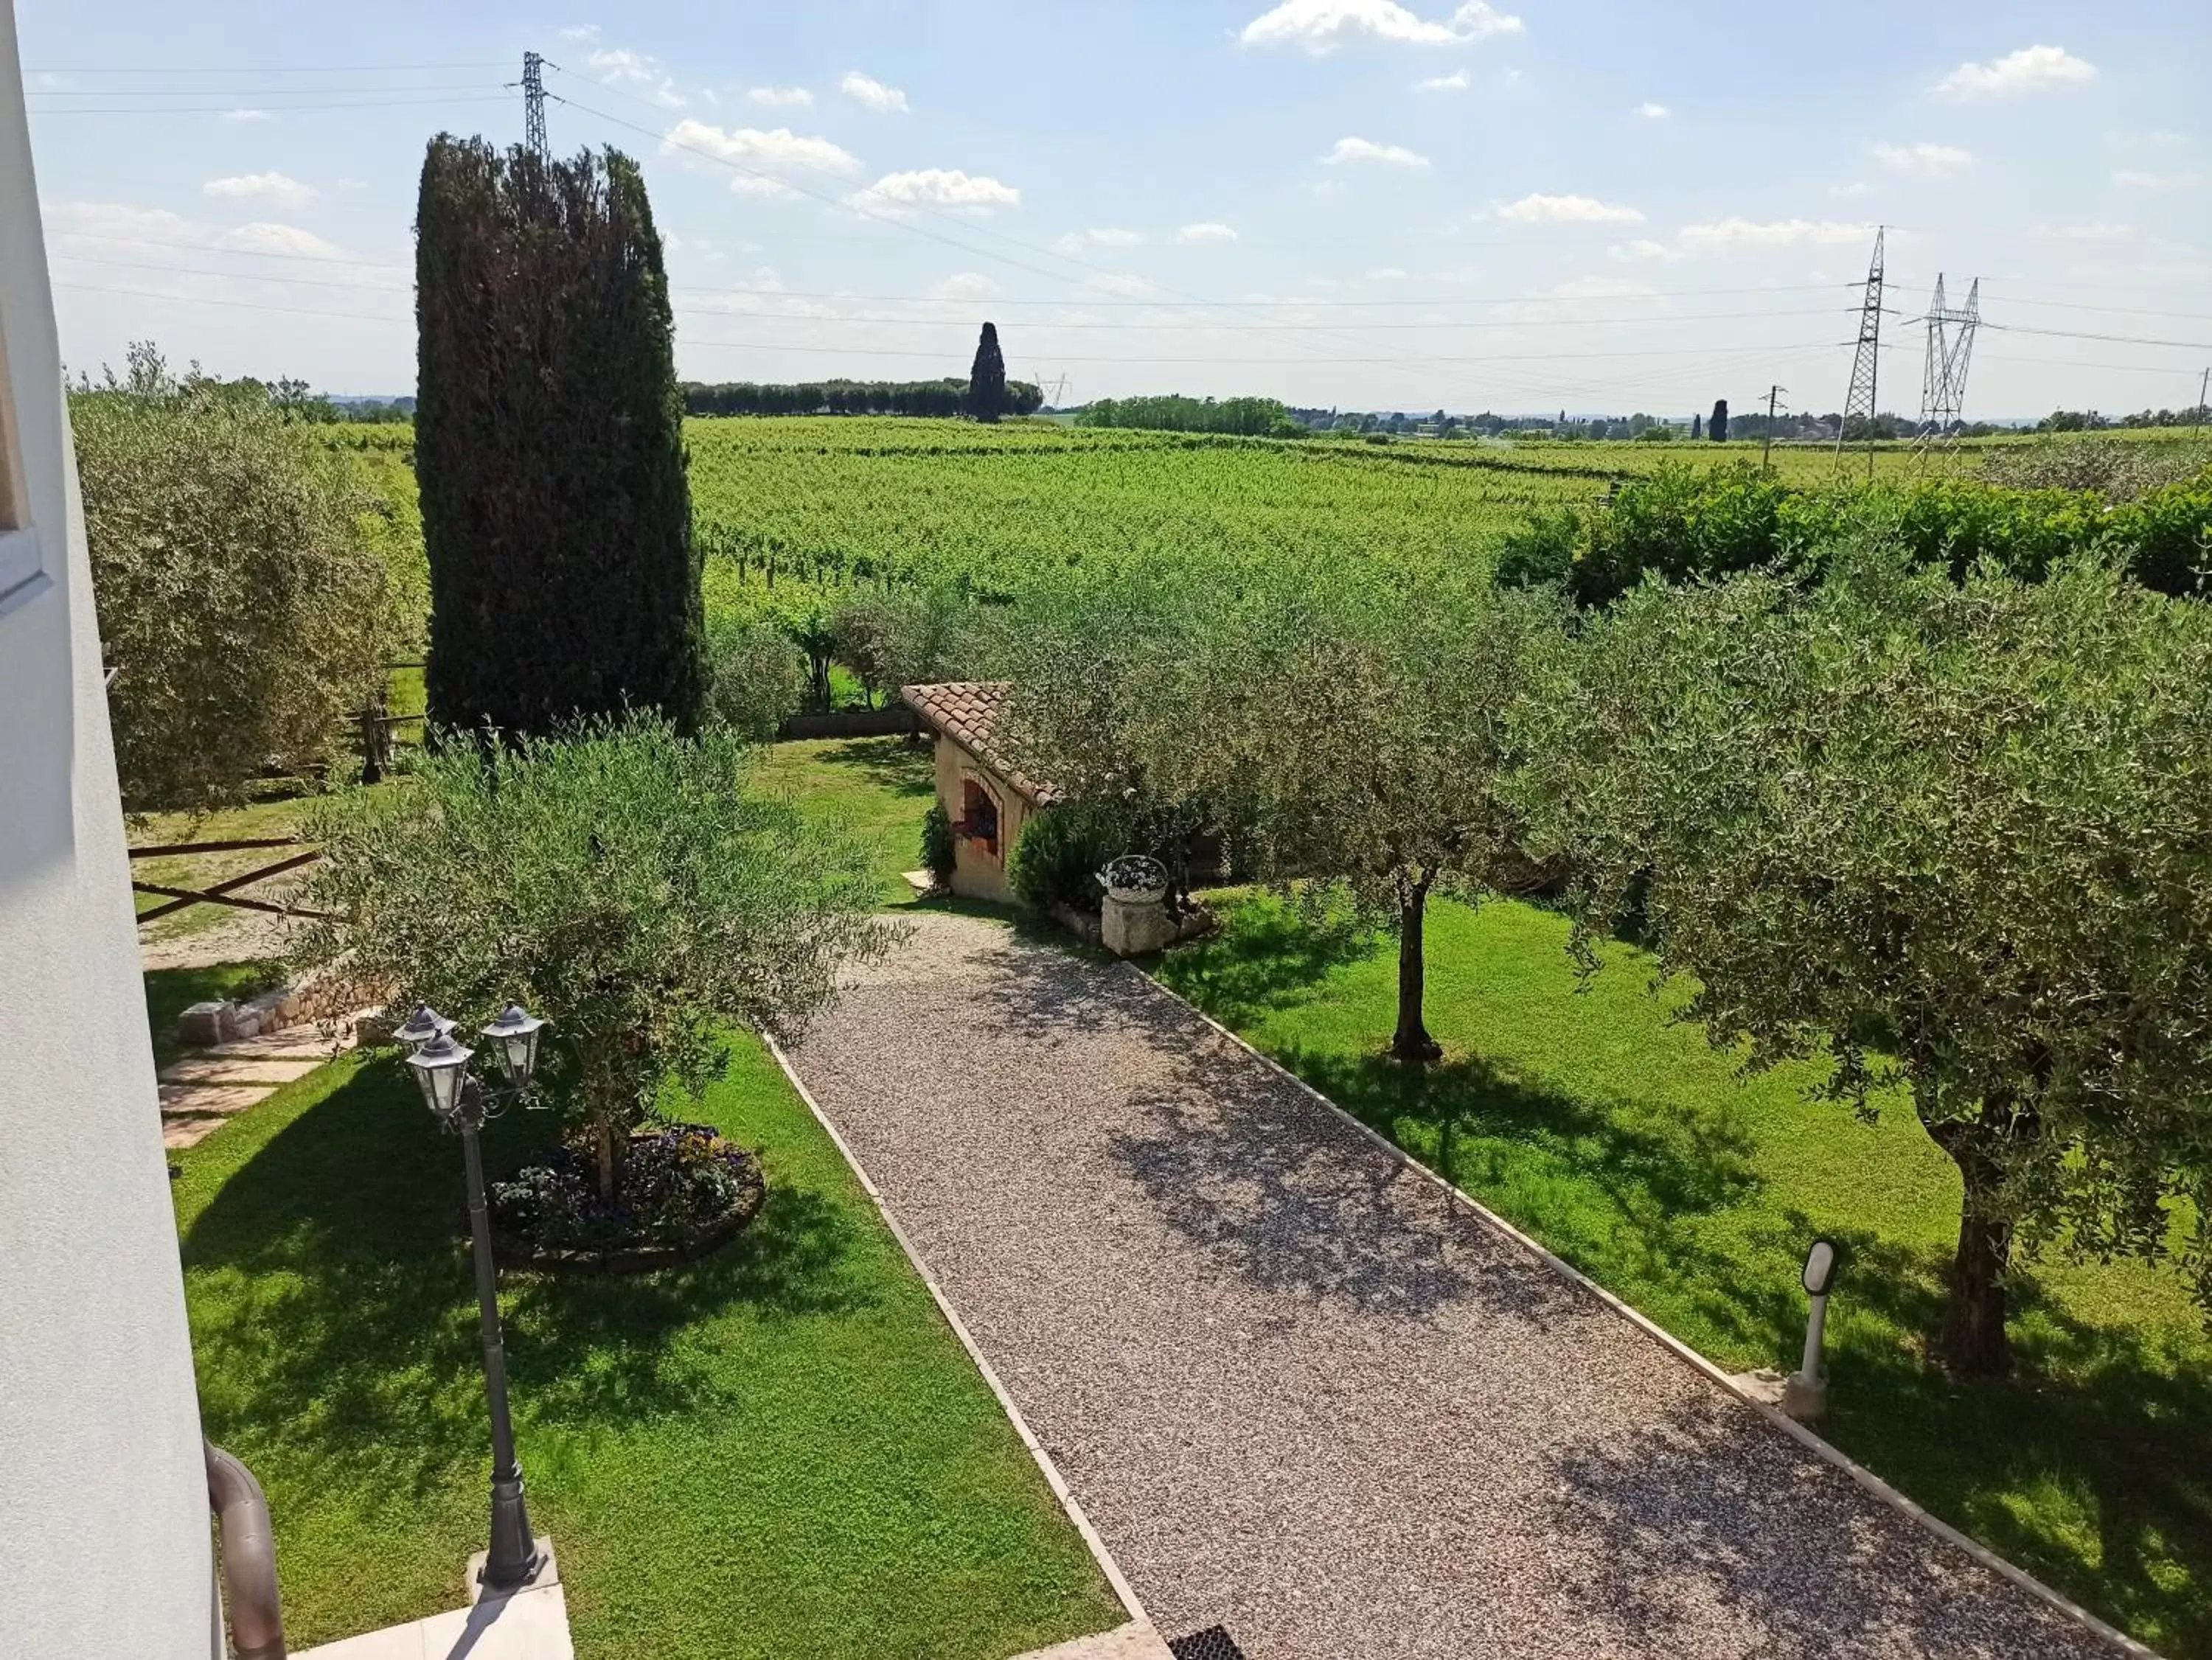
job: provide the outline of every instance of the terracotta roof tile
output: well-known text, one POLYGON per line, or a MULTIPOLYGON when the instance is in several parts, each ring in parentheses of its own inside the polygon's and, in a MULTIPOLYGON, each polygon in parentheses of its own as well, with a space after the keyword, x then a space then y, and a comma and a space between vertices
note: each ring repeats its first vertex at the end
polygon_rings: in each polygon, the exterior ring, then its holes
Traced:
POLYGON ((1056 794, 1049 786, 1032 779, 1017 767, 993 744, 996 725, 1009 700, 1012 685, 1007 682, 957 682, 902 687, 900 695, 933 730, 958 742, 1033 803, 1048 805, 1056 794))

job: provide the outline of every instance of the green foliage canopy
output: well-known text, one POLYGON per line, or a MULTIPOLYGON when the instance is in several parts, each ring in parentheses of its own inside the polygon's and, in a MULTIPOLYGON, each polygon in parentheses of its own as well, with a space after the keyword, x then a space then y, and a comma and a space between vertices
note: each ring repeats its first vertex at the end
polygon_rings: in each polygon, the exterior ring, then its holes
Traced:
POLYGON ((754 751, 735 730, 716 724, 689 741, 659 715, 588 721, 563 734, 482 746, 454 733, 424 758, 411 785, 392 798, 364 794, 339 798, 312 815, 307 833, 325 847, 304 903, 341 919, 314 924, 298 949, 302 961, 347 974, 370 1000, 400 1009, 424 1001, 469 1027, 515 998, 551 1022, 548 1081, 573 1136, 599 1162, 605 1193, 627 1132, 649 1115, 665 1080, 702 1088, 717 1075, 727 1021, 787 1039, 830 997, 840 965, 882 952, 894 936, 872 913, 877 885, 866 850, 805 822, 796 807, 749 787, 754 751))
MULTIPOLYGON (((1901 1081, 1931 1136, 1959 1164, 1966 1195, 1943 1353, 1963 1372, 2005 1369, 2004 1276, 2013 1246, 2149 1255, 2166 1246, 2172 1194, 2204 1200, 2212 1118, 2212 609, 2153 594, 2090 561, 2065 561, 2041 585, 1978 571, 1960 585, 1894 549, 1855 550, 1810 592, 1760 573, 1710 588, 1641 587, 1557 652, 1515 716, 1522 766, 1512 788, 1538 848, 1569 863, 1583 922, 1609 926, 1641 890, 1648 933, 1666 971, 1697 980, 1691 1015, 1761 1066, 1796 1055, 1832 1058, 1833 1095, 1864 1108, 1876 1083, 1901 1081)), ((2212 1283, 2201 1228, 2183 1248, 2201 1286, 2212 1283)))
POLYGON ((684 727, 696 719, 702 694, 700 566, 692 545, 671 312, 660 242, 636 164, 615 150, 548 163, 519 147, 501 156, 485 142, 440 136, 430 143, 422 170, 417 227, 418 397, 415 453, 432 589, 427 690, 432 717, 447 727, 544 732, 580 716, 654 706, 684 727))
POLYGON ((385 663, 400 633, 393 573, 373 539, 378 502, 363 487, 355 459, 318 443, 310 429, 257 384, 225 385, 193 373, 179 381, 149 343, 133 345, 128 376, 82 384, 70 403, 104 655, 118 671, 108 700, 123 799, 132 809, 205 809, 239 802, 264 771, 316 774, 350 736, 349 720, 381 693, 385 663))

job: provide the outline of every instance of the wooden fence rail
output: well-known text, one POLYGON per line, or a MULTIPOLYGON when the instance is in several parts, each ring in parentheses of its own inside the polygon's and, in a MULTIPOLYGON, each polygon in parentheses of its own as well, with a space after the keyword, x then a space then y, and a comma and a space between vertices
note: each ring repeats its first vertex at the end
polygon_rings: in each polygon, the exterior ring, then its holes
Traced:
MULTIPOLYGON (((142 925, 196 904, 204 903, 276 914, 328 920, 329 913, 286 906, 243 896, 235 891, 320 859, 320 849, 310 848, 301 853, 199 888, 187 888, 133 880, 133 891, 163 898, 170 901, 140 913, 136 919, 142 925)), ((303 844, 295 837, 222 840, 129 848, 131 860, 298 846, 303 844)))

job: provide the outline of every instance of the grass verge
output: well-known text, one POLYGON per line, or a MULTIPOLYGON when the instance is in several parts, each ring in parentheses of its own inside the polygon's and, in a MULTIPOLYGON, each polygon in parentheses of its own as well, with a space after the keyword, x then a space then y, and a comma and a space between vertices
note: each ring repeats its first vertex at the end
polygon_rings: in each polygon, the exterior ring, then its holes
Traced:
POLYGON ((870 850, 877 871, 884 905, 909 905, 916 899, 902 874, 920 866, 921 823, 935 796, 933 746, 927 742, 911 742, 901 736, 869 738, 791 741, 768 746, 757 776, 763 788, 792 797, 817 821, 839 826, 870 850))
MULTIPOLYGON (((556 1538, 578 1651, 600 1660, 1008 1656, 1117 1623, 1120 1608, 1011 1427, 841 1158, 763 1050, 744 1039, 719 1086, 681 1110, 763 1151, 771 1197, 751 1229, 706 1261, 654 1275, 608 1279, 506 1276, 508 1360, 534 1525, 556 1538)), ((302 1646, 461 1605, 463 1560, 483 1542, 489 1457, 456 1143, 436 1131, 391 1059, 352 1056, 318 1070, 180 1155, 176 1197, 206 1427, 264 1482, 275 1519, 289 1635, 302 1646)), ((544 1130, 527 1116, 494 1124, 487 1155, 495 1164, 544 1130)))
POLYGON ((1429 926, 1429 1025, 1447 1051, 1442 1064, 1415 1073, 1382 1057, 1395 1017, 1395 946, 1340 921, 1314 929, 1272 898, 1218 895, 1229 926, 1219 938, 1173 952, 1157 968, 1161 979, 1693 1347, 1730 1369, 1795 1366, 1806 1308, 1796 1277, 1808 1242, 1825 1233, 1847 1247, 1827 1328, 1832 1409, 1822 1433, 1932 1511, 2175 1660, 2212 1653, 2212 1345, 2178 1275, 2142 1263, 2031 1265, 2014 1281, 2019 1376, 2002 1385, 1955 1387, 1925 1357, 1960 1215, 1958 1178, 1900 1099, 1887 1101, 1875 1125, 1805 1096, 1815 1070, 1792 1067, 1754 1077, 1673 1017, 1681 997, 1649 994, 1650 959, 1627 947, 1608 947, 1603 972, 1578 990, 1561 918, 1519 904, 1435 906, 1429 926))

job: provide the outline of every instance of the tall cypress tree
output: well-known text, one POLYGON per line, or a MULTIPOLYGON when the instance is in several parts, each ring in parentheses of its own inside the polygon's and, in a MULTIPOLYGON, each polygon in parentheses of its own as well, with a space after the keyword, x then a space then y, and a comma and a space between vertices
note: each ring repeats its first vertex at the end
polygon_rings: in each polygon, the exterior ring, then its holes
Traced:
POLYGON ((982 325, 971 373, 969 393, 969 409, 975 420, 988 423, 997 423, 1006 405, 1006 379, 1005 366, 994 324, 988 320, 982 325))
POLYGON ((1723 398, 1717 401, 1707 425, 1707 435, 1711 441, 1723 442, 1727 439, 1729 423, 1729 414, 1727 400, 1723 398))
POLYGON ((441 136, 430 143, 422 172, 417 221, 418 376, 415 451, 433 604, 426 677, 429 717, 441 725, 538 733, 579 715, 654 706, 686 729, 696 719, 702 691, 701 566, 691 541, 680 395, 672 360, 672 322, 659 240, 636 164, 614 149, 550 163, 519 146, 501 156, 484 142, 441 136))

